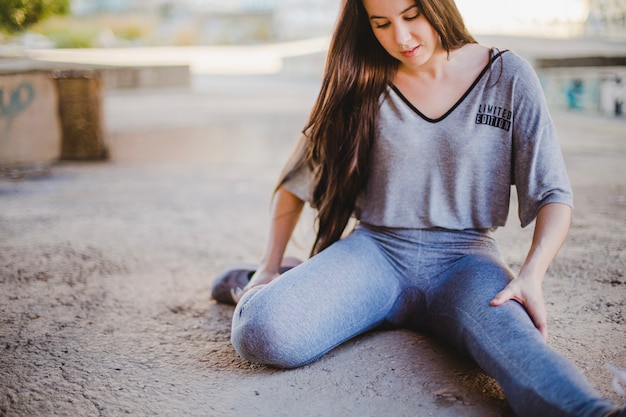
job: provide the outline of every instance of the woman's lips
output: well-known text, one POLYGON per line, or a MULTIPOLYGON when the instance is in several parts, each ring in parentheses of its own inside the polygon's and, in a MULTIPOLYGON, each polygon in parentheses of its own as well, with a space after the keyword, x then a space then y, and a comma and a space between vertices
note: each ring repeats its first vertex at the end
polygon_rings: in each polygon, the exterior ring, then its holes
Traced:
POLYGON ((419 50, 419 46, 420 45, 416 46, 411 49, 403 51, 401 51, 401 53, 404 57, 409 58, 410 58, 416 55, 418 48, 419 50))

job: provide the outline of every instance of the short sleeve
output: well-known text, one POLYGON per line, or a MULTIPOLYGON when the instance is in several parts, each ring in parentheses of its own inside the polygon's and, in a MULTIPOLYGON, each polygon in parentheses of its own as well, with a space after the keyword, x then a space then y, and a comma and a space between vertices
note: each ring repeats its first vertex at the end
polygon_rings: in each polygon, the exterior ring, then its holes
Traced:
POLYGON ((313 195, 314 183, 314 178, 313 171, 305 159, 306 143, 307 138, 302 134, 294 150, 286 164, 281 175, 279 184, 300 199, 311 204, 313 195))
POLYGON ((549 112, 543 91, 539 81, 534 71, 530 65, 520 59, 520 66, 513 89, 515 104, 515 115, 513 137, 513 181, 516 186, 519 204, 519 215, 521 226, 525 227, 533 221, 542 207, 550 203, 560 203, 573 206, 573 195, 554 124, 549 112))

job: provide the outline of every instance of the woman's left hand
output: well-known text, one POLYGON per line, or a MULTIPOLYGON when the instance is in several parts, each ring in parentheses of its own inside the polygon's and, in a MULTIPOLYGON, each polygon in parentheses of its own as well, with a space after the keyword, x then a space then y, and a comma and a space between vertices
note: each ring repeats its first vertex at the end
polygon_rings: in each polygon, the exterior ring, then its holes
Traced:
POLYGON ((541 283, 540 279, 525 278, 520 276, 514 279, 501 291, 494 297, 490 303, 493 306, 499 306, 510 300, 514 300, 520 303, 526 310, 535 326, 540 332, 546 341, 548 337, 547 316, 547 310, 545 305, 541 283))
POLYGON ((526 310, 535 326, 540 332, 546 341, 548 337, 547 318, 547 310, 545 305, 542 287, 543 278, 548 268, 564 241, 571 221, 571 207, 558 203, 551 203, 542 207, 538 212, 531 247, 517 277, 510 282, 507 286, 494 297, 490 303, 493 306, 499 306, 510 300, 514 300, 520 303, 526 310))

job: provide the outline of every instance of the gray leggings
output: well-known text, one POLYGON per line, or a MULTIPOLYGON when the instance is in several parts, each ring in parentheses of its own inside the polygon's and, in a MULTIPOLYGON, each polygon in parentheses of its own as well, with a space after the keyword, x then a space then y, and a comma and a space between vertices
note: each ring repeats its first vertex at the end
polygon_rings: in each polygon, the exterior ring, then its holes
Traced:
POLYGON ((238 353, 249 360, 283 368, 291 368, 310 363, 343 342, 383 324, 431 330, 471 357, 486 372, 500 383, 511 406, 518 416, 578 416, 599 417, 613 408, 593 390, 576 367, 546 345, 522 306, 512 300, 499 307, 490 307, 489 302, 512 278, 512 273, 504 263, 496 243, 488 232, 473 231, 425 230, 380 228, 361 224, 352 234, 267 285, 250 290, 239 303, 234 313, 231 340, 238 353))

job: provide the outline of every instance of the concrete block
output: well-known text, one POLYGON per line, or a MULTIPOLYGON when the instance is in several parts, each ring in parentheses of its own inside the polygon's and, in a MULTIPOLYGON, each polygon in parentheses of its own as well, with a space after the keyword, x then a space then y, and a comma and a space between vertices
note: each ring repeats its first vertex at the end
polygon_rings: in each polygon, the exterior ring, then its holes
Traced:
POLYGON ((48 73, 35 71, 9 74, 0 74, 0 165, 10 165, 29 164, 43 162, 53 162, 59 158, 61 146, 61 132, 60 121, 57 109, 57 95, 55 83, 48 73))
POLYGON ((108 153, 105 141, 102 104, 103 96, 103 84, 101 75, 97 71, 87 70, 65 70, 63 71, 54 71, 53 76, 57 84, 58 106, 61 123, 62 136, 61 159, 70 160, 100 160, 107 159, 108 153))

